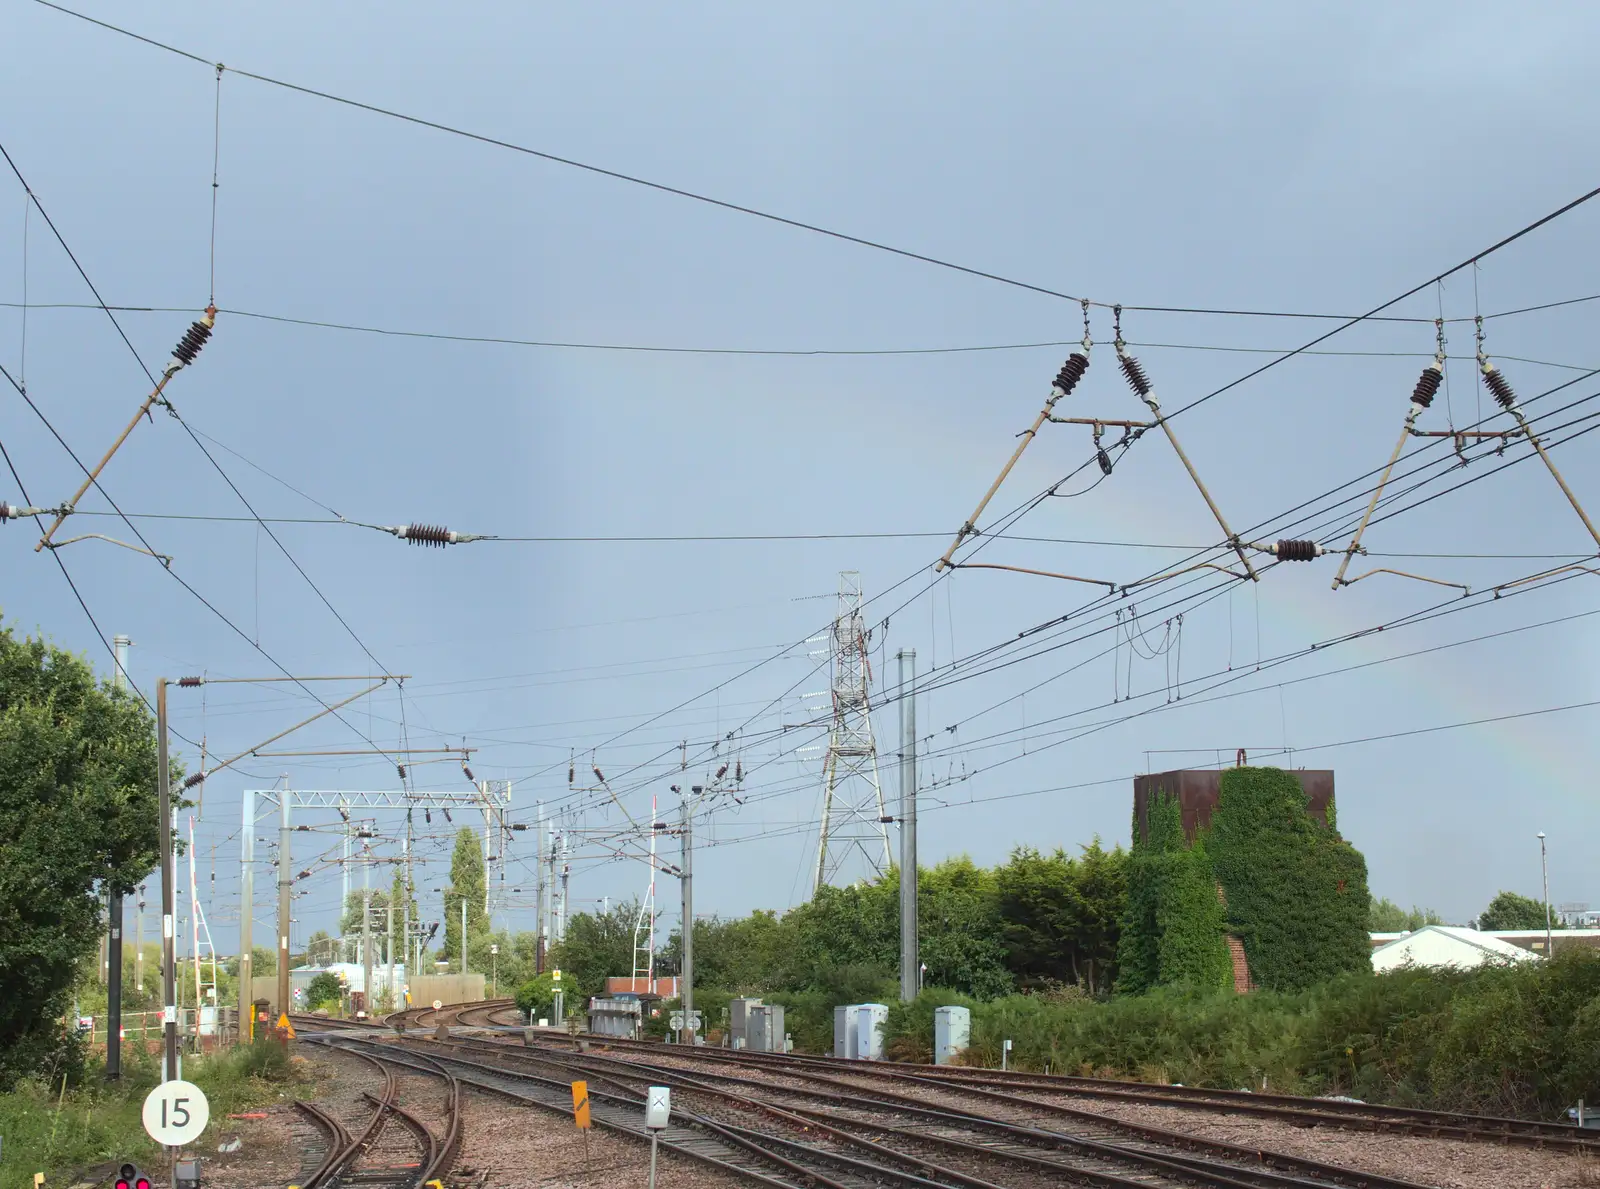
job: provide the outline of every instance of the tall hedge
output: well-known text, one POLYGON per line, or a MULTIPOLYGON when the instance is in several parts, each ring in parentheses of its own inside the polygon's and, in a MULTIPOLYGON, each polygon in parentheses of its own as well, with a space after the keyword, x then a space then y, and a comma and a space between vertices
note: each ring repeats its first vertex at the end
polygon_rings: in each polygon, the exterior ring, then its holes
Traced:
POLYGON ((1255 983, 1262 988, 1290 991, 1303 989, 1341 974, 1370 972, 1370 941, 1367 931, 1369 896, 1364 858, 1337 830, 1331 801, 1326 825, 1307 813, 1307 796, 1292 773, 1269 767, 1241 767, 1222 772, 1219 803, 1202 839, 1225 895, 1229 930, 1241 938, 1255 983))
POLYGON ((1159 792, 1147 806, 1146 827, 1142 835, 1135 817, 1128 876, 1128 906, 1119 947, 1118 991, 1138 993, 1159 985, 1184 984, 1212 991, 1231 986, 1231 960, 1226 946, 1224 912, 1217 894, 1213 865, 1203 841, 1186 842, 1178 800, 1159 792))

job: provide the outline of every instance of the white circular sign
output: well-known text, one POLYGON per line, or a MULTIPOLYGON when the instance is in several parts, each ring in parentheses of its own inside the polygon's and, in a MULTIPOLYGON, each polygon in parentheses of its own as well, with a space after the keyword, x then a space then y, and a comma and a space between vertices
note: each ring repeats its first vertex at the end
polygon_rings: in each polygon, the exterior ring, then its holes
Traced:
POLYGON ((435 999, 432 1004, 433 1011, 439 1011, 443 1006, 442 1000, 435 999))
POLYGON ((198 1086, 183 1080, 172 1080, 156 1086, 145 1099, 142 1110, 142 1122, 147 1133, 159 1144, 178 1146, 189 1144, 201 1134, 209 1120, 209 1105, 204 1093, 198 1086))

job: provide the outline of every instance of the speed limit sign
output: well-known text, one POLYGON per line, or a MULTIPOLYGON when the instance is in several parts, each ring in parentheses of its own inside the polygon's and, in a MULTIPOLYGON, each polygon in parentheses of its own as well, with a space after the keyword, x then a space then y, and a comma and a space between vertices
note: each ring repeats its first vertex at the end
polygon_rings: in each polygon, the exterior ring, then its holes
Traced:
POLYGON ((147 1133, 159 1144, 174 1146, 186 1145, 196 1139, 205 1128, 209 1119, 209 1105, 205 1095, 197 1085, 181 1080, 172 1080, 156 1086, 145 1099, 142 1110, 142 1122, 147 1133))
POLYGON ((432 1004, 433 1011, 439 1011, 443 1006, 442 1000, 435 999, 432 1004))

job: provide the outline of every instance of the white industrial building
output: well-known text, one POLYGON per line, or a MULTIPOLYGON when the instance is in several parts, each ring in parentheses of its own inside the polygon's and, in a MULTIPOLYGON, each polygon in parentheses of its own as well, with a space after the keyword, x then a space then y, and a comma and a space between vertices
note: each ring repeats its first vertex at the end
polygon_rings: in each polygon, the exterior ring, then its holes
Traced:
POLYGON ((1507 964, 1538 960, 1539 955, 1489 934, 1462 927, 1438 925, 1429 925, 1399 936, 1375 949, 1371 958, 1374 971, 1380 973, 1412 966, 1469 969, 1496 962, 1507 964))

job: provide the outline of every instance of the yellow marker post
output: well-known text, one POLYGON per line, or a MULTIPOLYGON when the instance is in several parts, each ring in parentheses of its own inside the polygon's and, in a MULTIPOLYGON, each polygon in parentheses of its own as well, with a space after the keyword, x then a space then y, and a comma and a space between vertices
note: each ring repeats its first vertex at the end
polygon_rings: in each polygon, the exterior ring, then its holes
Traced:
POLYGON ((33 1176, 33 1182, 35 1189, 39 1189, 45 1184, 45 1174, 42 1172, 36 1172, 33 1176))
POLYGON ((283 1032, 286 1038, 292 1039, 295 1038, 295 1032, 289 1019, 287 1013, 281 1013, 279 1018, 278 1025, 283 1032))
POLYGON ((575 1122, 578 1128, 588 1130, 591 1126, 590 1106, 586 1081, 575 1081, 571 1084, 575 1122))
POLYGON ((589 1156, 589 1137, 591 1128, 590 1105, 586 1081, 575 1081, 571 1083, 575 1124, 584 1136, 586 1162, 589 1156))

